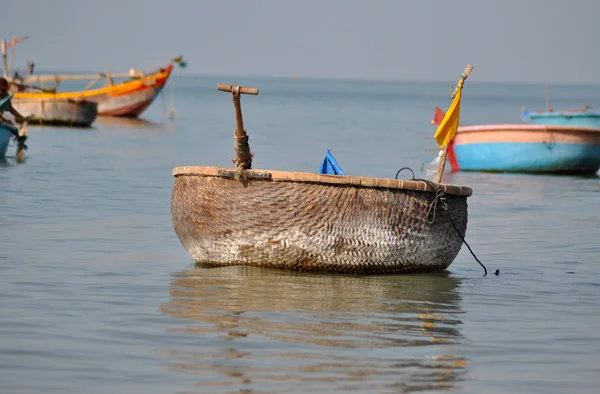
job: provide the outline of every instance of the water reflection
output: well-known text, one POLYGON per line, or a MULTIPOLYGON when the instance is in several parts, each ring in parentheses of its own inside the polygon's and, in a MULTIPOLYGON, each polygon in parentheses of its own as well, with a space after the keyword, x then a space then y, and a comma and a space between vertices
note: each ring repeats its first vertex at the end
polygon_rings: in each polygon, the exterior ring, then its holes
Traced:
POLYGON ((159 126, 158 124, 141 118, 136 118, 116 116, 97 116, 95 121, 105 126, 132 128, 136 129, 139 128, 155 128, 159 126))
POLYGON ((404 392, 452 389, 462 380, 468 364, 466 359, 457 354, 462 336, 460 330, 462 309, 459 291, 460 281, 448 274, 374 277, 307 275, 245 267, 195 268, 174 275, 170 285, 170 300, 160 307, 161 312, 175 318, 186 319, 171 333, 197 339, 190 347, 164 350, 159 353, 172 370, 195 376, 198 388, 225 386, 233 390, 287 392, 325 389, 328 393, 336 390, 367 389, 371 392, 404 392))

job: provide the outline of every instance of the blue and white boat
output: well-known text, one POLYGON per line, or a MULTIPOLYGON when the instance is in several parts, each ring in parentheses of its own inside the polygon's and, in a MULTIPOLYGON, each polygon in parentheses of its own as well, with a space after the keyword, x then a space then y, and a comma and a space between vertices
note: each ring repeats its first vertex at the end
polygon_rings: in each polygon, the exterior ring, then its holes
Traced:
MULTIPOLYGON (((582 125, 544 122, 540 120, 540 124, 525 123, 519 124, 499 124, 459 126, 456 135, 449 145, 447 157, 453 171, 510 172, 514 173, 551 174, 596 174, 600 168, 600 125, 596 127, 586 127, 582 125)), ((443 116, 443 112, 437 110, 432 123, 437 125, 443 116)), ((534 114, 523 111, 523 121, 528 120, 534 114)), ((557 123, 566 118, 555 117, 557 123)), ((543 119, 542 115, 535 119, 543 119)))

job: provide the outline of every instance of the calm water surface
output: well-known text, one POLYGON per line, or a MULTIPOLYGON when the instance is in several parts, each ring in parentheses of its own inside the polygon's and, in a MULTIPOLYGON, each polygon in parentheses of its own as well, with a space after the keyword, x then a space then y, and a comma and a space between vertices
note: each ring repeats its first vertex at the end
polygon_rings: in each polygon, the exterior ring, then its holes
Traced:
MULTIPOLYGON (((393 177, 399 167, 410 166, 422 177, 421 164, 435 156, 430 120, 435 106, 448 107, 447 84, 188 78, 174 77, 176 121, 165 121, 160 98, 143 116, 144 120, 98 119, 91 130, 31 126, 27 163, 17 165, 11 157, 0 164, 0 393, 65 393, 350 392, 381 393, 454 391, 468 393, 596 393, 600 384, 600 241, 600 178, 470 174, 447 175, 446 182, 471 186, 467 240, 491 273, 499 268, 501 274, 485 276, 465 246, 447 272, 434 275, 356 277, 336 275, 307 275, 238 267, 197 269, 173 232, 170 215, 171 169, 179 165, 231 165, 235 122, 229 94, 216 92, 216 83, 240 83, 262 89, 259 96, 243 96, 244 115, 256 168, 316 171, 328 147, 348 174, 393 177)), ((462 123, 519 122, 520 107, 544 108, 544 86, 484 85, 468 80, 461 113, 462 123)), ((587 103, 599 107, 600 87, 550 87, 554 108, 575 108, 587 103)), ((171 109, 166 89, 166 110, 171 109)))

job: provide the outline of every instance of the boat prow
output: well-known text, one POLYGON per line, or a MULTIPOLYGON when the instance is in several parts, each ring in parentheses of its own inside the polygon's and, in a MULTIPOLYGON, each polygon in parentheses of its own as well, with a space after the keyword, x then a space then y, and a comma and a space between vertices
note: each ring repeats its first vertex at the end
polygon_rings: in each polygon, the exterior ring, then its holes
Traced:
POLYGON ((141 80, 137 83, 131 83, 128 87, 113 93, 109 93, 104 99, 98 100, 99 110, 99 115, 108 116, 138 117, 150 106, 156 97, 160 94, 172 72, 173 65, 169 64, 166 68, 160 70, 154 74, 141 80))

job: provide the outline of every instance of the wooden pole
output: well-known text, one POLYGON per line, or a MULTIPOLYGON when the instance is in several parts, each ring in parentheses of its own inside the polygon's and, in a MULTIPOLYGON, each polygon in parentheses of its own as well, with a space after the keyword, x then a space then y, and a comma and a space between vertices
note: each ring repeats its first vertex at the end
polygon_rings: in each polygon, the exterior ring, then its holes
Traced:
POLYGON ((83 90, 84 91, 86 91, 90 89, 103 78, 99 76, 99 77, 89 83, 83 90))
POLYGON ((4 78, 8 78, 8 71, 7 60, 6 56, 7 56, 6 52, 7 46, 6 41, 3 39, 1 43, 2 60, 3 64, 3 74, 4 78))
POLYGON ((448 150, 449 144, 447 144, 443 149, 443 153, 441 159, 440 167, 438 169, 438 174, 436 179, 436 183, 441 183, 441 182, 445 168, 445 164, 446 164, 448 150))
POLYGON ((550 111, 549 100, 549 88, 547 84, 545 86, 545 92, 546 110, 549 111, 550 111))
POLYGON ((230 85, 218 84, 217 89, 221 91, 231 92, 234 105, 236 121, 235 140, 235 145, 236 157, 233 161, 238 169, 251 169, 252 159, 252 154, 250 151, 247 134, 244 128, 243 121, 240 99, 240 94, 247 94, 258 95, 259 89, 242 87, 238 85, 230 85))
POLYGON ((41 91, 45 93, 56 93, 56 89, 55 88, 51 88, 45 89, 47 88, 40 87, 33 85, 26 85, 15 82, 12 80, 13 81, 9 81, 9 84, 25 89, 30 89, 37 90, 41 91))
MULTIPOLYGON (((107 74, 101 73, 96 73, 94 74, 68 75, 31 75, 22 79, 27 83, 33 83, 54 82, 57 78, 63 81, 90 80, 90 81, 99 78, 105 78, 107 74)), ((132 76, 130 73, 111 73, 110 76, 112 79, 119 78, 131 78, 132 76)), ((133 76, 135 77, 143 78, 144 76, 143 72, 138 72, 133 76)))
POLYGON ((108 86, 113 86, 113 80, 112 78, 109 70, 107 66, 106 69, 106 74, 107 82, 108 86))
POLYGON ((17 36, 13 36, 11 50, 11 68, 10 75, 14 75, 15 70, 14 67, 14 51, 16 44, 17 40, 17 36))
MULTIPOLYGON (((441 159, 440 167, 439 167, 437 176, 436 183, 441 183, 444 171, 447 158, 448 151, 451 140, 443 149, 443 153, 441 159)), ((468 77, 472 71, 473 67, 471 64, 468 64, 465 69, 456 87, 451 95, 451 99, 455 99, 454 98, 458 92, 458 89, 461 89, 464 82, 468 77)))

